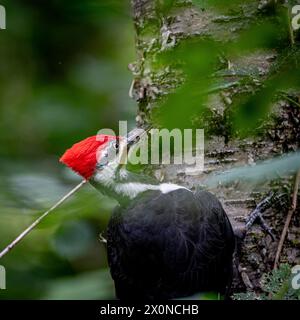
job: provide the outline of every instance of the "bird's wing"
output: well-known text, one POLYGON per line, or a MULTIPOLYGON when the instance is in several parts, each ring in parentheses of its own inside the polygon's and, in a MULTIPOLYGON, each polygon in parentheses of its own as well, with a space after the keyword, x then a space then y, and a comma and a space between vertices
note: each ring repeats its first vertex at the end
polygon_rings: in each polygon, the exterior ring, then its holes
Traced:
MULTIPOLYGON (((171 290, 176 295, 176 291, 190 293, 202 288, 216 287, 219 278, 218 273, 230 272, 221 268, 229 268, 231 256, 234 248, 234 239, 230 223, 219 201, 212 195, 208 193, 193 193, 184 189, 180 189, 166 194, 155 192, 149 193, 125 210, 120 209, 115 212, 109 224, 108 233, 108 259, 112 275, 116 282, 126 283, 127 291, 130 286, 143 290, 148 286, 149 291, 156 291, 151 285, 155 284, 157 290, 164 291, 171 290)), ((224 287, 223 282, 219 287, 224 287)))

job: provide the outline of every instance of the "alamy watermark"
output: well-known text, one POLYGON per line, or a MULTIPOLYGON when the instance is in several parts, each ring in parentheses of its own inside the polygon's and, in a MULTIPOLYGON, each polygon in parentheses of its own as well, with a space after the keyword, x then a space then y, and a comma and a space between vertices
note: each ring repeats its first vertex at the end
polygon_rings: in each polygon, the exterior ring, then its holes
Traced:
MULTIPOLYGON (((187 129, 181 130, 177 128, 172 130, 164 129, 158 129, 152 128, 149 132, 149 134, 142 135, 142 137, 129 151, 128 156, 122 157, 120 163, 125 164, 129 163, 134 165, 141 164, 145 165, 148 164, 162 164, 166 165, 170 164, 181 165, 185 165, 185 173, 189 175, 195 175, 204 171, 204 129, 187 129)), ((101 129, 97 134, 100 140, 103 134, 113 136, 126 137, 128 133, 126 121, 119 121, 119 134, 116 135, 114 131, 110 129, 101 129)), ((106 153, 105 155, 107 162, 114 158, 118 150, 112 150, 108 158, 106 153)), ((98 156, 98 162, 103 159, 103 155, 100 149, 97 158, 98 156)))
POLYGON ((0 5, 0 29, 6 29, 6 10, 4 6, 2 5, 0 5))
POLYGON ((292 7, 292 24, 293 31, 294 29, 295 31, 299 29, 300 29, 300 4, 299 5, 295 5, 294 7, 292 7))
POLYGON ((5 290, 6 288, 6 271, 4 266, 0 265, 0 290, 5 290))

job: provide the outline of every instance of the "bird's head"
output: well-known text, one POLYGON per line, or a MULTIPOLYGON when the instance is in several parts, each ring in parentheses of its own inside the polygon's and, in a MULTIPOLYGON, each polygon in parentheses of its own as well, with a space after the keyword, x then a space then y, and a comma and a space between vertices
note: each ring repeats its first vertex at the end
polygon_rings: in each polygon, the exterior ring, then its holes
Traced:
POLYGON ((91 179, 95 174, 100 172, 108 166, 115 168, 115 169, 126 162, 127 152, 130 147, 135 144, 146 131, 137 128, 129 133, 127 137, 121 137, 110 135, 99 134, 94 136, 89 137, 79 142, 74 144, 71 148, 67 149, 60 159, 60 161, 87 180, 91 179))
POLYGON ((111 162, 115 161, 118 154, 120 143, 120 138, 115 136, 109 135, 104 135, 100 134, 100 135, 91 136, 79 142, 74 144, 71 148, 67 149, 63 155, 60 159, 60 161, 69 167, 75 172, 87 180, 88 180, 94 175, 97 170, 101 170, 106 165, 111 162))

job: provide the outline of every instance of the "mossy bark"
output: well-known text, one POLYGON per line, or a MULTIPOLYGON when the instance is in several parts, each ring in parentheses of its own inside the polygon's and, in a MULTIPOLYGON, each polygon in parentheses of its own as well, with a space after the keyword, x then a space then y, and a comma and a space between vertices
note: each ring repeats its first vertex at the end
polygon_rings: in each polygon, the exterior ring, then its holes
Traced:
MULTIPOLYGON (((205 138, 205 171, 197 175, 185 175, 184 166, 169 165, 156 168, 155 174, 165 180, 181 184, 193 189, 199 186, 204 187, 215 194, 222 202, 235 228, 242 227, 246 217, 259 201, 273 188, 279 189, 268 181, 251 184, 238 180, 226 185, 209 186, 205 183, 211 175, 240 166, 254 166, 259 160, 264 160, 287 151, 299 149, 300 140, 300 128, 296 123, 300 118, 299 108, 295 104, 299 103, 300 98, 296 96, 295 100, 279 99, 275 101, 267 125, 262 128, 259 136, 244 139, 238 138, 230 133, 228 115, 232 110, 234 101, 239 94, 254 91, 258 84, 263 82, 275 68, 278 54, 273 50, 256 51, 240 58, 228 59, 228 69, 235 71, 230 80, 238 80, 236 74, 245 70, 254 75, 254 81, 240 83, 236 86, 221 88, 211 94, 208 105, 210 112, 204 122, 204 128, 213 128, 205 138)), ((275 1, 265 1, 253 0, 239 5, 233 10, 221 13, 212 9, 205 9, 195 5, 189 0, 162 1, 156 0, 132 0, 133 16, 136 34, 136 44, 137 60, 129 65, 134 78, 130 92, 131 97, 138 102, 137 126, 151 121, 152 110, 160 107, 160 102, 184 82, 185 76, 179 69, 167 64, 158 69, 153 67, 153 63, 161 52, 175 48, 178 44, 190 38, 210 38, 216 41, 231 42, 266 10, 274 10, 275 1)), ((236 276, 234 292, 246 290, 260 291, 260 281, 262 274, 272 269, 278 242, 289 206, 285 202, 282 206, 268 210, 265 214, 267 222, 273 227, 276 238, 275 242, 256 225, 246 237, 241 255, 239 272, 236 276)), ((293 264, 300 263, 300 248, 296 243, 299 238, 299 222, 294 218, 281 258, 282 262, 293 264)), ((290 186, 290 177, 279 177, 280 189, 285 185, 290 186)))

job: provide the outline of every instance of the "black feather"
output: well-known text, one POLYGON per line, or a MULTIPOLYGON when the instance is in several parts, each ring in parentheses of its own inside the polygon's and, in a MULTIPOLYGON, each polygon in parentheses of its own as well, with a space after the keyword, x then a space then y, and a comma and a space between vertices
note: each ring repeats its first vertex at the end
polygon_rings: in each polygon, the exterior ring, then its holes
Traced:
POLYGON ((159 191, 147 191, 140 195, 124 208, 120 207, 116 209, 108 225, 107 240, 108 260, 112 276, 115 282, 116 294, 118 298, 128 300, 137 300, 170 299, 189 296, 199 292, 215 291, 225 295, 231 283, 232 258, 235 242, 233 231, 227 216, 222 206, 215 196, 207 192, 201 192, 193 193, 185 189, 180 189, 164 194, 159 191))

